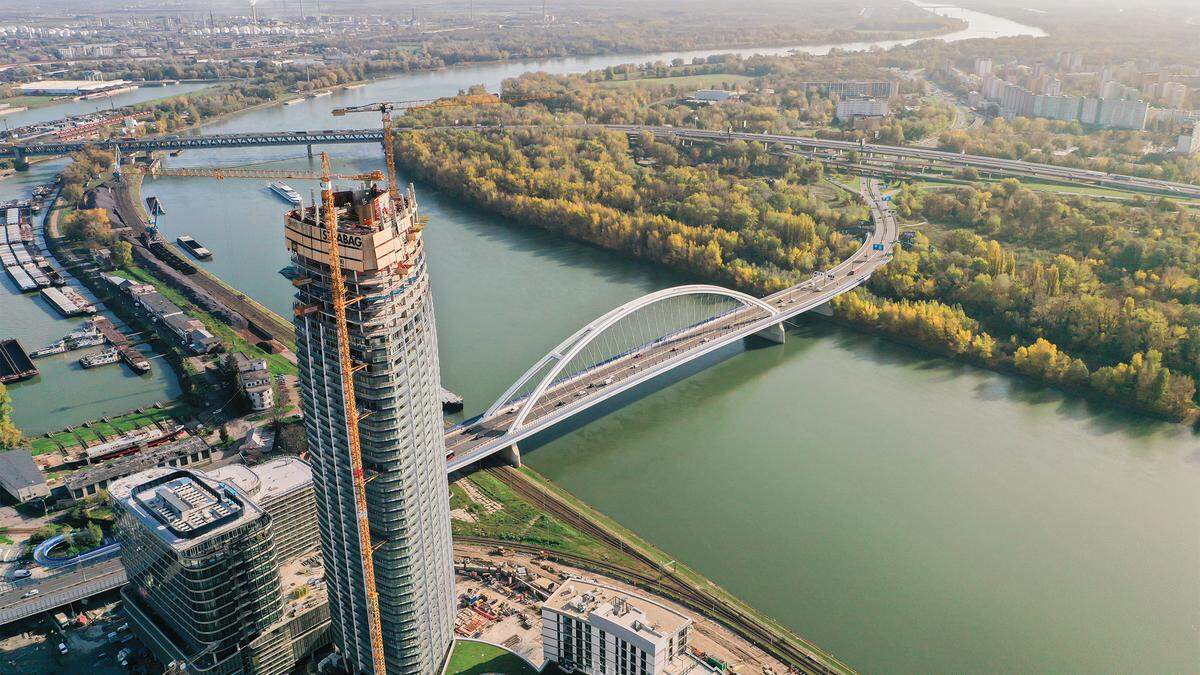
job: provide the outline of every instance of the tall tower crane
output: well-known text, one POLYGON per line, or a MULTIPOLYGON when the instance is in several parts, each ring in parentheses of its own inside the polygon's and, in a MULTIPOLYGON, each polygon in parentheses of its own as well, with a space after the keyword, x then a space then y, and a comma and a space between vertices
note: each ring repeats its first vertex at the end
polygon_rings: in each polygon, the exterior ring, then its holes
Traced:
MULTIPOLYGON (((333 310, 337 338, 339 369, 341 373, 344 410, 356 509, 357 530, 362 560, 362 569, 367 610, 368 626, 372 645, 373 675, 386 675, 386 664, 374 564, 374 547, 370 530, 366 490, 367 478, 364 473, 361 444, 358 427, 360 420, 366 417, 358 412, 353 375, 366 364, 354 364, 350 350, 349 328, 347 324, 347 307, 360 298, 346 298, 344 275, 340 263, 340 250, 337 233, 338 221, 332 180, 379 181, 385 176, 379 171, 357 174, 331 174, 328 153, 321 153, 321 172, 317 173, 286 169, 202 168, 159 168, 154 170, 127 166, 122 170, 127 174, 225 178, 316 179, 321 181, 322 203, 314 214, 315 220, 322 224, 323 235, 328 247, 330 283, 330 304, 333 310)), ((319 307, 297 308, 297 315, 319 311, 319 307)))
POLYGON ((372 645, 373 675, 386 675, 386 664, 381 620, 373 559, 374 549, 370 529, 366 487, 367 480, 364 473, 359 428, 359 417, 353 373, 360 368, 354 364, 351 355, 346 309, 349 302, 346 297, 337 232, 337 213, 327 152, 322 154, 322 191, 324 234, 328 244, 331 296, 336 328, 347 436, 354 490, 358 533, 367 610, 368 628, 372 645))
POLYGON ((393 200, 399 200, 400 196, 394 161, 393 122, 392 113, 397 109, 405 110, 457 106, 496 105, 502 102, 500 98, 492 94, 470 94, 462 96, 428 99, 376 102, 357 106, 336 108, 331 112, 335 116, 344 116, 349 113, 370 112, 377 112, 381 114, 383 134, 383 149, 386 165, 385 169, 388 179, 388 188, 393 200))

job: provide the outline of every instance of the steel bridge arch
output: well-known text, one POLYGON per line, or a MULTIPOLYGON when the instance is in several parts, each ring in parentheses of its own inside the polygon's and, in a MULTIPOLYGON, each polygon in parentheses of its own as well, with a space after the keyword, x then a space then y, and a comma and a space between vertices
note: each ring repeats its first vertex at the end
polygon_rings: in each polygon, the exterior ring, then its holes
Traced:
POLYGON ((726 297, 740 302, 745 307, 756 307, 765 310, 770 317, 778 313, 776 309, 761 299, 742 292, 714 285, 694 284, 673 287, 647 294, 617 307, 589 323, 563 341, 530 368, 487 409, 482 418, 486 419, 495 415, 509 403, 511 397, 527 384, 552 361, 557 364, 543 376, 534 390, 526 399, 518 413, 509 426, 509 431, 518 430, 523 426, 526 418, 546 391, 572 359, 619 321, 642 309, 672 298, 691 295, 714 295, 726 297))

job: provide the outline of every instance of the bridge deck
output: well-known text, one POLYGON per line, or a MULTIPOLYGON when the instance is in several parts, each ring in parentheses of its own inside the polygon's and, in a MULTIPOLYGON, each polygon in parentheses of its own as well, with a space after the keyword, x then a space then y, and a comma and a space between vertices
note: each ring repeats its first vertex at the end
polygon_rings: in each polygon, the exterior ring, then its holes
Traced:
POLYGON ((879 193, 878 183, 871 179, 862 193, 871 208, 874 230, 855 254, 829 270, 830 280, 823 284, 807 281, 764 298, 774 309, 769 313, 758 307, 748 307, 724 314, 681 333, 649 343, 639 350, 557 383, 542 396, 522 426, 511 428, 520 406, 517 401, 492 416, 477 419, 450 429, 446 436, 449 472, 472 464, 641 383, 723 347, 817 307, 863 283, 876 268, 887 261, 898 234, 895 218, 879 193), (883 250, 873 250, 876 244, 883 245, 883 250))

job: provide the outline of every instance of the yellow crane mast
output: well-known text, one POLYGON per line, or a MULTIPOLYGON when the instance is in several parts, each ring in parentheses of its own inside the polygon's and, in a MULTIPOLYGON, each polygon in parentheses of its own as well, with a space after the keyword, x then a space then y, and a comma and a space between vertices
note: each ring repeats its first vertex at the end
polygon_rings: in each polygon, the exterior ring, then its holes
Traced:
POLYGON ((398 109, 405 110, 459 106, 496 105, 502 102, 500 98, 492 94, 469 94, 463 96, 416 100, 376 102, 358 106, 337 108, 332 111, 333 116, 343 116, 350 113, 365 112, 380 112, 382 121, 383 137, 382 143, 386 165, 385 169, 388 179, 388 188, 393 200, 399 201, 400 197, 394 158, 393 125, 392 112, 398 109))
POLYGON ((351 358, 346 310, 348 304, 340 262, 340 251, 337 234, 337 218, 328 155, 322 152, 322 190, 324 234, 328 242, 331 296, 335 319, 347 430, 347 437, 351 462, 367 609, 368 627, 371 639, 374 675, 386 675, 386 665, 382 629, 373 561, 374 548, 371 538, 366 490, 366 485, 358 426, 359 420, 353 376, 356 368, 351 358))
POLYGON ((125 166, 124 171, 129 174, 224 178, 276 178, 317 179, 321 181, 322 206, 314 211, 314 218, 322 225, 328 246, 331 304, 334 311, 347 431, 355 498, 357 525, 365 588, 369 631, 371 638, 374 675, 386 675, 386 663, 373 559, 374 547, 371 536, 366 495, 366 477, 364 473, 358 422, 367 415, 358 414, 353 375, 358 369, 351 356, 346 308, 356 300, 346 298, 337 233, 338 225, 332 181, 336 179, 372 181, 383 180, 383 175, 378 171, 360 174, 331 174, 327 153, 321 153, 321 173, 287 170, 242 169, 230 168, 161 168, 153 170, 125 166))

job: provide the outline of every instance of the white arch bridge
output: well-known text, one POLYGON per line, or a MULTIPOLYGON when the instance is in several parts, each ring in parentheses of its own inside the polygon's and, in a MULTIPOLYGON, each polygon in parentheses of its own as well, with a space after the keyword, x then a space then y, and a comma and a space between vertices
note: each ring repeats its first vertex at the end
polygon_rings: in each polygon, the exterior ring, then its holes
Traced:
POLYGON ((445 437, 449 471, 455 471, 501 451, 515 452, 515 444, 629 389, 738 340, 755 335, 776 342, 784 341, 783 321, 823 305, 867 280, 876 268, 889 260, 898 234, 894 216, 880 194, 877 181, 868 180, 861 195, 870 207, 874 229, 853 256, 801 283, 761 299, 730 289, 709 285, 684 285, 654 292, 613 309, 564 340, 528 370, 480 416, 449 429, 445 437))

